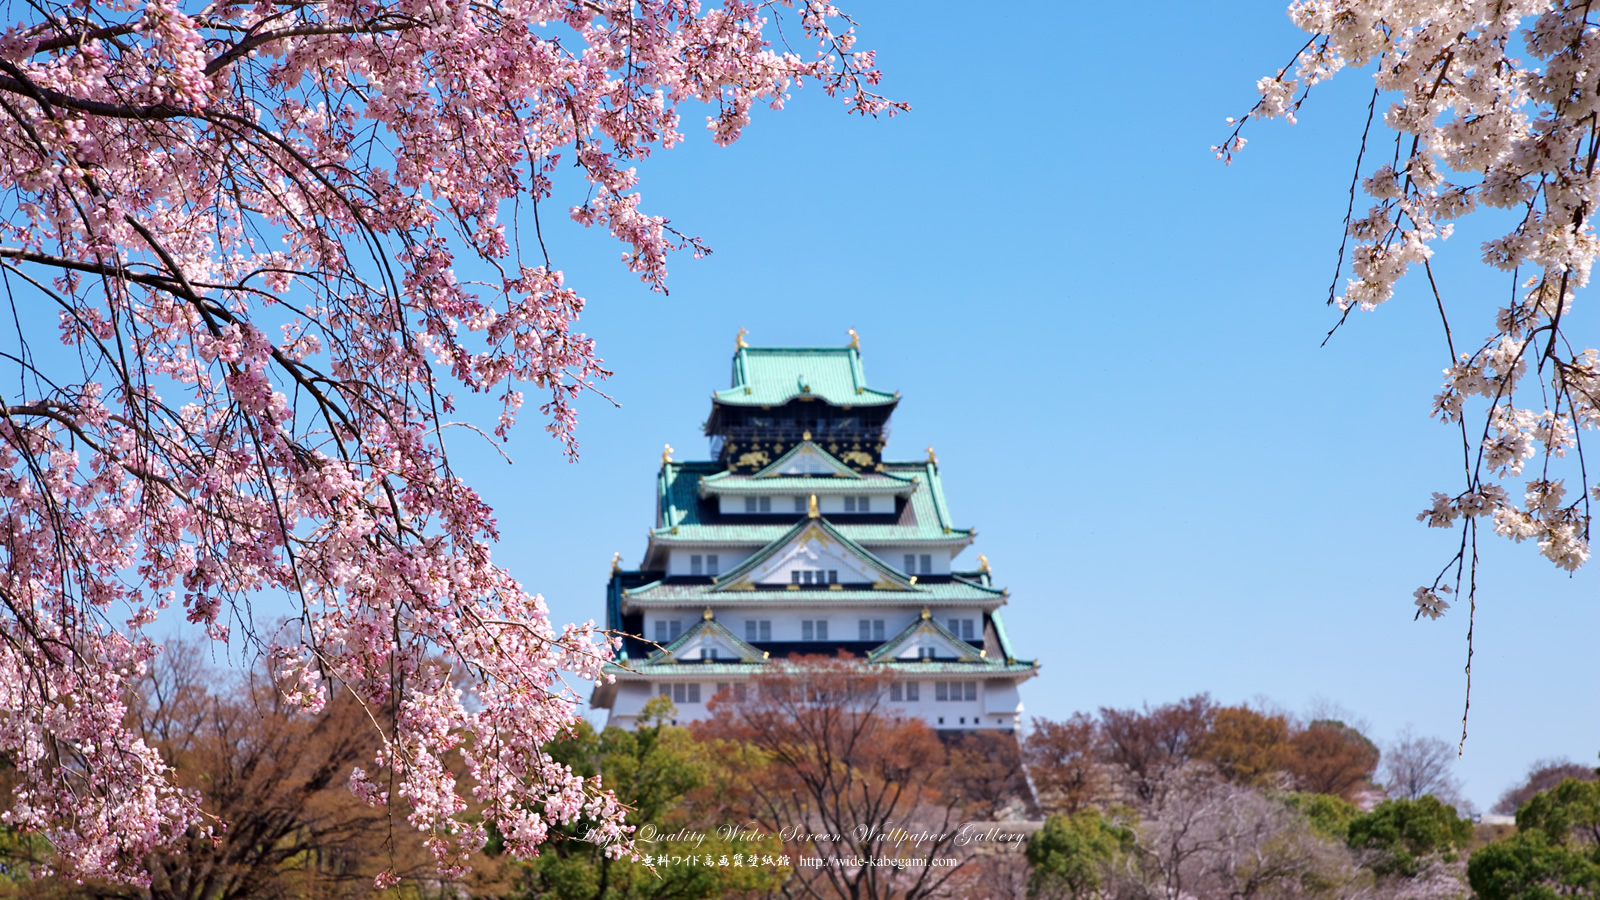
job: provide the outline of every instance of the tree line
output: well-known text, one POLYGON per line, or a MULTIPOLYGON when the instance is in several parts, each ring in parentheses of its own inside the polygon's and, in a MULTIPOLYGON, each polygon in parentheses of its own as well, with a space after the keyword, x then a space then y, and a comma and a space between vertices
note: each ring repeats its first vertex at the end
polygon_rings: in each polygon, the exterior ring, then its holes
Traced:
POLYGON ((712 697, 709 719, 679 728, 669 699, 653 698, 633 731, 580 723, 544 748, 548 761, 585 780, 603 776, 635 827, 629 854, 581 821, 563 824, 528 810, 546 829, 541 854, 525 861, 505 852, 509 837, 489 822, 487 844, 453 880, 438 875, 416 825, 394 815, 351 771, 381 749, 384 718, 340 692, 317 714, 287 702, 268 672, 219 678, 196 649, 179 645, 138 686, 131 726, 163 754, 180 785, 197 797, 211 824, 140 861, 152 873, 148 886, 53 876, 48 836, 9 827, 0 832, 0 897, 221 900, 394 897, 499 900, 667 900, 722 897, 901 898, 967 897, 1131 900, 1193 898, 1534 898, 1593 895, 1600 887, 1600 785, 1592 768, 1542 762, 1495 806, 1517 811, 1516 829, 1478 827, 1458 815, 1449 744, 1407 734, 1381 750, 1352 723, 1214 703, 1206 694, 1139 710, 1106 708, 1056 721, 1036 718, 1024 738, 992 731, 943 736, 887 707, 889 675, 845 660, 818 658, 756 677, 751 690, 712 697), (380 891, 374 880, 387 871, 403 876, 399 887, 380 891))

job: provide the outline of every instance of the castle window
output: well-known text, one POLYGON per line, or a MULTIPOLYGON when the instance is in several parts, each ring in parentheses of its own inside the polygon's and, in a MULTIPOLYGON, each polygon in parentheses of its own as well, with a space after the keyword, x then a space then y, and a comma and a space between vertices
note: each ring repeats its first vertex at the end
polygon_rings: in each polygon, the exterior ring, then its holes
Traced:
POLYGON ((703 556, 696 554, 690 556, 690 575, 699 575, 703 574, 703 556))
POLYGON ((799 513, 805 513, 808 511, 807 502, 805 498, 797 496, 793 498, 794 512, 799 513))
POLYGON ((666 643, 677 638, 681 632, 681 622, 677 620, 657 620, 654 627, 656 643, 666 643))
POLYGON ((919 701, 919 682, 912 681, 905 684, 905 693, 907 701, 919 701))
POLYGON ((884 640, 884 620, 868 620, 859 620, 859 640, 884 640))
POLYGON ((897 682, 892 682, 890 689, 890 700, 893 702, 901 702, 903 699, 903 692, 901 683, 897 682))
MULTIPOLYGON (((672 686, 672 698, 675 703, 701 703, 700 685, 696 683, 677 683, 672 686)), ((663 685, 663 694, 665 694, 665 685, 663 685)))
POLYGON ((916 565, 916 558, 915 554, 904 554, 904 564, 903 569, 906 574, 916 574, 917 570, 916 565))
POLYGON ((719 558, 717 554, 710 554, 706 556, 706 575, 715 576, 719 574, 719 558))
POLYGON ((750 642, 771 640, 771 620, 745 620, 745 639, 750 642))
POLYGON ((928 554, 922 554, 920 557, 921 574, 932 574, 932 557, 928 554))
POLYGON ((744 497, 744 511, 747 513, 757 513, 757 498, 752 496, 744 497))
POLYGON ((974 639, 975 627, 974 629, 975 621, 972 619, 949 619, 947 622, 949 629, 953 634, 965 640, 970 641, 974 639))
POLYGON ((866 496, 862 496, 857 499, 857 511, 863 513, 871 512, 870 497, 866 496))
POLYGON ((824 641, 828 639, 828 620, 802 620, 802 640, 813 640, 824 641))
POLYGON ((856 497, 852 496, 846 496, 844 499, 844 511, 848 513, 856 511, 856 497))
POLYGON ((764 496, 759 498, 758 499, 758 504, 759 512, 764 513, 771 513, 771 498, 764 496))
POLYGON ((971 681, 965 682, 951 681, 953 682, 935 682, 935 689, 936 700, 954 702, 965 701, 973 701, 977 700, 976 683, 971 681))

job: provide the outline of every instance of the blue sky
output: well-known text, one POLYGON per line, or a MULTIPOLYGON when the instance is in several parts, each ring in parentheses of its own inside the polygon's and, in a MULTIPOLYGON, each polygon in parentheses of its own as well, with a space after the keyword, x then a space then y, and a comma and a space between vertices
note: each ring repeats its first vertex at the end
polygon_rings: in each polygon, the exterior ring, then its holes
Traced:
MULTIPOLYGON (((914 106, 896 120, 860 121, 810 87, 778 114, 762 111, 736 146, 715 149, 687 110, 688 144, 641 165, 646 206, 716 249, 707 260, 676 259, 668 298, 648 292, 616 262, 621 249, 602 233, 546 222, 554 259, 591 303, 582 323, 618 374, 605 387, 621 408, 590 398, 581 407, 582 462, 568 465, 529 416, 512 443, 513 467, 479 444, 458 440, 453 452, 496 509, 504 534, 498 557, 563 620, 603 618, 603 586, 613 550, 636 563, 654 512, 652 485, 663 442, 700 459, 710 391, 725 386, 738 327, 757 345, 843 345, 856 327, 873 385, 903 392, 889 453, 910 459, 935 446, 955 517, 981 531, 977 546, 1013 594, 1005 615, 1020 652, 1043 660, 1023 699, 1035 717, 1168 701, 1205 690, 1227 704, 1264 698, 1297 712, 1332 703, 1352 711, 1381 743, 1406 726, 1453 741, 1462 713, 1466 618, 1460 607, 1438 622, 1412 622, 1411 592, 1449 559, 1455 537, 1414 521, 1433 490, 1459 490, 1451 430, 1426 417, 1447 356, 1426 284, 1412 279, 1378 312, 1356 316, 1326 347, 1318 346, 1335 319, 1325 299, 1369 78, 1353 71, 1314 93, 1297 126, 1266 122, 1231 168, 1207 152, 1253 99, 1253 82, 1282 65, 1303 40, 1274 1, 1218 5, 1151 3, 1133 17, 1115 8, 1051 3, 985 9, 853 3, 863 46, 879 50, 887 93, 914 106)), ((1595 570, 1558 573, 1530 547, 1485 540, 1469 739, 1458 772, 1483 808, 1540 756, 1593 762, 1600 743, 1595 570)), ((1459 336, 1484 334, 1507 282, 1476 262, 1479 238, 1463 229, 1438 255, 1459 336)), ((1588 306, 1576 334, 1596 334, 1588 306)))

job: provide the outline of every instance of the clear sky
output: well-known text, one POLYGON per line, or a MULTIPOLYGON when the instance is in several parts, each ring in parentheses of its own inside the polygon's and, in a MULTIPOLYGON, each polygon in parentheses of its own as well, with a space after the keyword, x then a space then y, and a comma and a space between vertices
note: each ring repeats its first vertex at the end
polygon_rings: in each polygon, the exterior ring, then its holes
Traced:
MULTIPOLYGON (((1224 703, 1265 699, 1297 712, 1332 703, 1354 712, 1381 744, 1405 726, 1453 741, 1463 712, 1466 615, 1460 607, 1438 622, 1414 622, 1410 595, 1450 558, 1455 537, 1414 521, 1433 490, 1459 491, 1451 430, 1426 417, 1447 356, 1425 283, 1406 281, 1398 298, 1318 347, 1335 316, 1324 304, 1370 76, 1352 71, 1313 95, 1297 126, 1266 122, 1230 169, 1207 152, 1252 100, 1254 80, 1281 67, 1303 40, 1275 1, 1141 6, 1046 4, 988 6, 847 4, 886 71, 885 92, 915 107, 895 120, 854 119, 814 88, 799 92, 781 115, 762 111, 736 146, 718 150, 691 120, 687 145, 641 165, 646 207, 710 242, 711 258, 675 260, 669 298, 649 293, 616 262, 620 248, 602 233, 546 222, 556 263, 591 304, 582 321, 617 374, 606 386, 621 408, 591 398, 582 405, 582 462, 566 464, 529 415, 510 448, 515 466, 464 440, 453 451, 496 509, 505 537, 498 558, 548 600, 557 620, 603 619, 603 588, 612 551, 636 564, 654 513, 653 478, 665 442, 682 458, 704 458, 709 392, 726 386, 738 327, 757 345, 843 345, 856 327, 873 386, 903 392, 889 455, 917 459, 933 444, 957 520, 981 530, 977 546, 1012 593, 1005 615, 1020 654, 1042 659, 1042 673, 1023 690, 1029 715, 1061 718, 1079 710, 1165 702, 1205 690, 1224 703)), ((1537 758, 1562 755, 1591 764, 1600 745, 1595 564, 1571 578, 1541 561, 1534 548, 1488 539, 1484 555, 1469 741, 1459 770, 1471 799, 1485 808, 1537 758)), ((1478 238, 1461 233, 1439 253, 1460 334, 1485 333, 1506 281, 1476 263, 1478 238)), ((1580 312, 1595 336, 1592 287, 1580 312)))

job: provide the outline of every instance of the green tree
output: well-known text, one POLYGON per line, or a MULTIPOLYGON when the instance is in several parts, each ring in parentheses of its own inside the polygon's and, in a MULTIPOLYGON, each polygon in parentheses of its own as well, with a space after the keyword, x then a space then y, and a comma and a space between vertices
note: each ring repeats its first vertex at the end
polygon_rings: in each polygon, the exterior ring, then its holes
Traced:
POLYGON ((1446 862, 1454 862, 1472 838, 1471 822, 1458 817, 1454 808, 1428 794, 1416 800, 1399 799, 1383 801, 1370 812, 1352 819, 1348 825, 1347 843, 1354 850, 1369 855, 1364 864, 1379 876, 1415 877, 1427 858, 1436 854, 1446 862))
POLYGON ((1553 844, 1575 842, 1593 848, 1600 845, 1600 782, 1568 778, 1551 790, 1535 796, 1518 810, 1516 817, 1518 830, 1535 829, 1544 832, 1553 844))
MULTIPOLYGON (((657 697, 647 702, 634 732, 612 727, 600 732, 582 721, 571 735, 546 747, 552 758, 587 778, 599 775, 629 809, 628 821, 636 827, 637 852, 649 855, 690 855, 719 859, 752 854, 781 855, 782 847, 774 836, 744 841, 717 829, 726 823, 704 815, 696 792, 713 782, 714 764, 707 747, 694 739, 687 729, 666 724, 677 714, 668 699, 657 697), (688 832, 689 840, 667 842, 661 837, 688 832)), ((523 864, 511 897, 520 900, 694 900, 768 891, 781 884, 783 871, 775 866, 720 866, 657 864, 653 868, 637 861, 610 859, 603 845, 587 840, 586 828, 576 825, 553 830, 539 857, 523 864)))
POLYGON ((1474 853, 1468 863, 1468 881, 1481 900, 1554 900, 1558 897, 1600 897, 1600 783, 1567 779, 1550 791, 1537 795, 1525 803, 1517 813, 1517 834, 1507 840, 1488 845, 1474 853))
POLYGON ((1029 839, 1024 853, 1031 868, 1028 884, 1028 896, 1037 900, 1052 898, 1087 898, 1097 896, 1102 885, 1104 869, 1120 854, 1132 848, 1135 837, 1132 830, 1109 823, 1097 810, 1085 809, 1071 816, 1051 815, 1040 830, 1029 839))
POLYGON ((1281 800, 1289 807, 1305 817, 1312 830, 1325 837, 1344 843, 1348 839, 1350 822, 1363 815, 1358 807, 1336 795, 1297 792, 1282 795, 1281 800))

